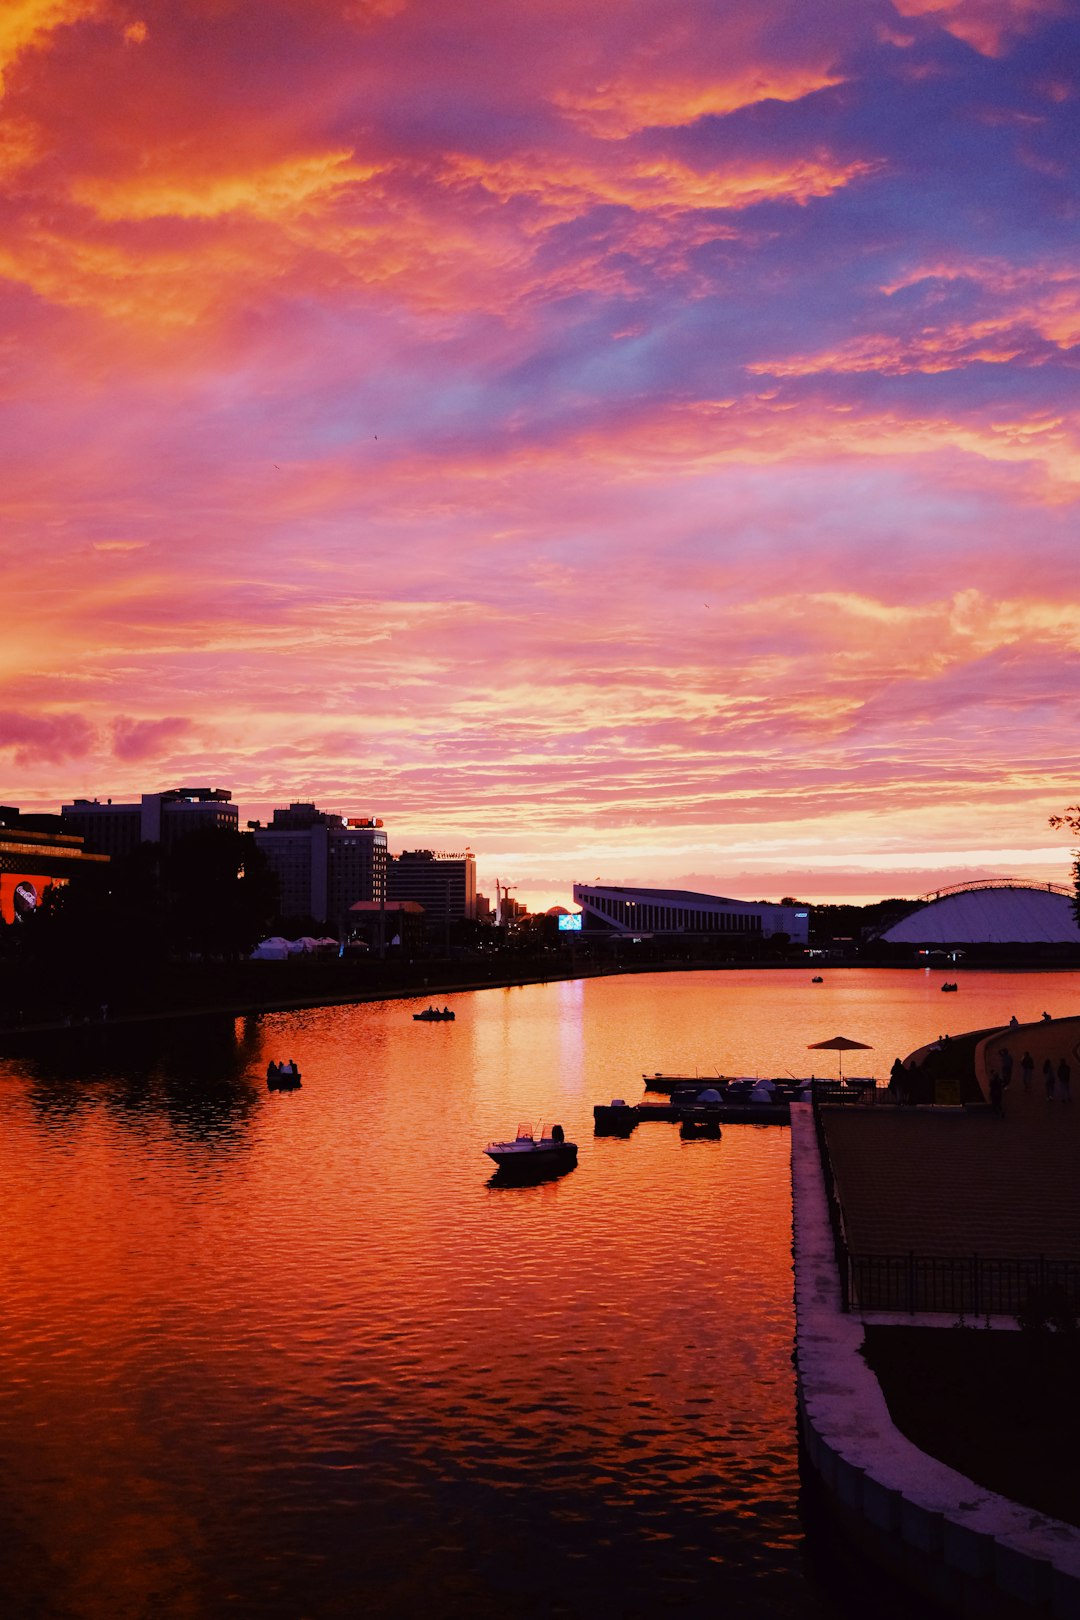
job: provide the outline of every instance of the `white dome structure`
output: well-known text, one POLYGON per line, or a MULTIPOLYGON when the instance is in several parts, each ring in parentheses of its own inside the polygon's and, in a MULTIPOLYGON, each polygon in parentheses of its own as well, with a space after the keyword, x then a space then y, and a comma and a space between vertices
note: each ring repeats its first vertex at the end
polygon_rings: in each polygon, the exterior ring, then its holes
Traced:
POLYGON ((884 942, 917 946, 948 946, 984 944, 1080 944, 1080 929, 1075 916, 1072 891, 1059 885, 1038 885, 1014 879, 999 879, 943 891, 928 899, 928 903, 889 928, 880 937, 884 942))

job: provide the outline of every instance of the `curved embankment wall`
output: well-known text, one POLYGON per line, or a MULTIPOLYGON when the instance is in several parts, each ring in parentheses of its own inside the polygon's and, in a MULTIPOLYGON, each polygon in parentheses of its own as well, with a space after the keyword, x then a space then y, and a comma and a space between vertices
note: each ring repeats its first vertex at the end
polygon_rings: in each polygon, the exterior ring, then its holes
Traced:
POLYGON ((1080 1620, 1080 1530, 1031 1511, 981 1487, 919 1450, 894 1427, 877 1379, 862 1358, 863 1322, 857 1313, 843 1313, 820 1157, 809 1103, 791 1105, 797 1377, 800 1430, 808 1458, 839 1521, 878 1561, 940 1603, 979 1617, 1045 1615, 1060 1620, 1080 1620))

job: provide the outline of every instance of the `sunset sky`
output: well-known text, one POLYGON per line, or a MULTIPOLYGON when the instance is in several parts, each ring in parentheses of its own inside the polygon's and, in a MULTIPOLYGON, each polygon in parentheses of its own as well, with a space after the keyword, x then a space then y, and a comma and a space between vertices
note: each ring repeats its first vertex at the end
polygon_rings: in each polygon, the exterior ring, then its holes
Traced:
POLYGON ((482 890, 501 878, 530 906, 568 900, 573 880, 690 886, 748 898, 875 898, 993 873, 1068 880, 1069 844, 1046 819, 1080 797, 1080 198, 1080 19, 1063 0, 151 0, 5 0, 0 10, 0 510, 0 801, 48 811, 75 795, 120 798, 185 783, 231 788, 244 822, 294 798, 386 820, 391 848, 475 849, 482 890))

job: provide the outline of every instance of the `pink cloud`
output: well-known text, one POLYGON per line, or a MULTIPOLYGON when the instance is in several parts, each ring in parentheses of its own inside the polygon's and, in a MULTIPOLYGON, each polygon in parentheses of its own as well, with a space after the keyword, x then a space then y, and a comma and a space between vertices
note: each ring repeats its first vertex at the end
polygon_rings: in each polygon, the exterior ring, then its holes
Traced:
POLYGON ((94 744, 94 730, 83 717, 76 713, 49 713, 29 714, 0 710, 0 750, 13 750, 13 764, 18 768, 40 764, 60 764, 87 757, 94 744))
POLYGON ((119 716, 113 724, 112 748, 116 758, 126 763, 134 763, 155 759, 170 750, 178 740, 187 736, 191 729, 191 721, 181 717, 165 717, 159 720, 135 720, 119 716))

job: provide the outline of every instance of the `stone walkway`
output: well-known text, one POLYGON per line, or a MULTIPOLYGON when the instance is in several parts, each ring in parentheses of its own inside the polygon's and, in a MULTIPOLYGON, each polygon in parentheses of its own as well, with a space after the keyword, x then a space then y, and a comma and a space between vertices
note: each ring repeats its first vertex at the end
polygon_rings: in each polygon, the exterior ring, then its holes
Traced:
POLYGON ((906 1254, 1060 1258, 1080 1261, 1080 1017, 1002 1029, 981 1041, 975 1052, 975 1073, 985 1096, 989 1095, 989 1068, 1003 1046, 1014 1052, 1013 1080, 1004 1097, 1003 1118, 986 1109, 852 1108, 824 1110, 825 1129, 851 1250, 863 1254, 906 1254), (1040 1069, 1045 1056, 1056 1062, 1063 1053, 1069 1058, 1074 1074, 1074 1101, 1046 1098, 1040 1069), (1029 1049, 1036 1064, 1029 1092, 1023 1089, 1019 1059, 1029 1049))

